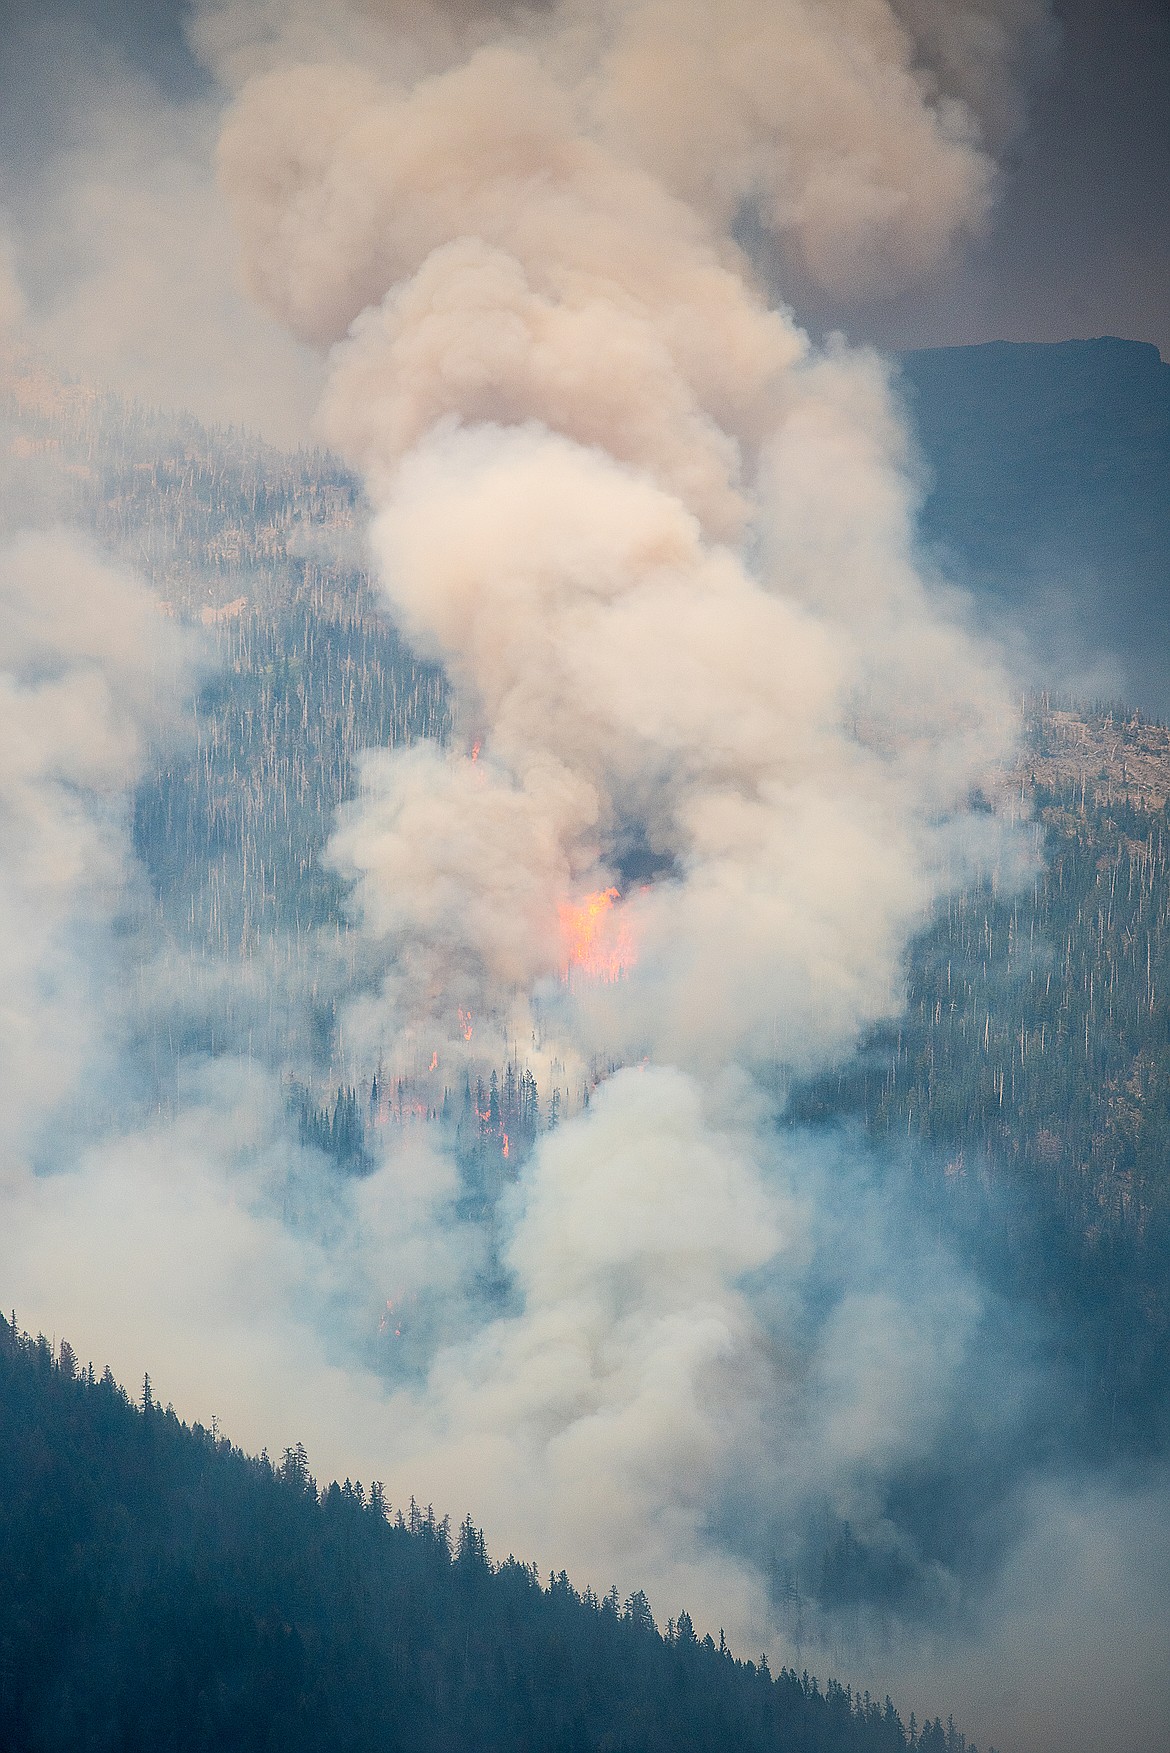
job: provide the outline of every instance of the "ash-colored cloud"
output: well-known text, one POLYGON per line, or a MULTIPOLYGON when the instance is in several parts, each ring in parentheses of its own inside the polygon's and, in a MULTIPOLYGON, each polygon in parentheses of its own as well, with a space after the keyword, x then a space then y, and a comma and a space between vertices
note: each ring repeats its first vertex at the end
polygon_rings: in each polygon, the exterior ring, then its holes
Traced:
POLYGON ((205 12, 200 30, 242 88, 221 135, 220 166, 254 292, 299 337, 330 350, 322 430, 363 472, 375 511, 369 539, 394 616, 416 648, 445 666, 456 708, 453 748, 372 754, 333 842, 333 861, 352 881, 353 925, 378 971, 340 1025, 353 1061, 423 1078, 430 1059, 486 1076, 494 1053, 560 1075, 565 1123, 540 1142, 507 1205, 510 1308, 432 1356, 422 1383, 401 1397, 395 1462, 472 1505, 503 1544, 559 1552, 595 1584, 640 1575, 754 1638, 767 1633, 766 1564, 711 1531, 733 1491, 775 1506, 788 1541, 820 1489, 886 1544, 879 1481, 917 1445, 926 1451, 967 1350, 977 1297, 944 1298, 917 1344, 923 1305, 894 1282, 847 1286, 835 1316, 805 1346, 744 1287, 786 1275, 779 1156, 751 1072, 821 1066, 897 1006, 905 943, 935 896, 1001 854, 997 829, 968 815, 966 797, 1011 750, 1015 722, 1003 666, 965 629, 961 606, 915 570, 913 469, 882 365, 841 345, 817 356, 785 312, 769 308, 730 232, 746 202, 831 281, 918 272, 984 213, 992 174, 972 112, 925 77, 911 36, 888 9, 689 5, 393 12, 401 62, 375 49, 386 9, 205 12), (652 873, 617 903, 629 950, 615 979, 566 978, 564 922, 589 896, 617 885, 629 845, 640 846, 652 873), (923 1380, 935 1385, 921 1417, 909 1410, 923 1380))
MULTIPOLYGON (((530 62, 523 86, 530 90, 546 72, 558 83, 563 111, 576 111, 586 132, 657 178, 723 234, 746 207, 811 278, 840 295, 900 285, 938 264, 957 240, 985 225, 995 189, 990 149, 1018 127, 1025 68, 1048 15, 1039 0, 954 7, 924 3, 813 6, 801 0, 733 0, 716 7, 708 0, 644 0, 633 6, 574 0, 551 6, 278 6, 258 0, 255 5, 204 6, 195 30, 202 51, 229 81, 297 64, 359 64, 402 97, 415 82, 416 107, 426 107, 455 73, 468 130, 483 129, 485 117, 459 69, 493 44, 530 62)), ((314 117, 302 169, 312 181, 321 137, 314 117)), ((517 90, 495 75, 501 104, 517 90)))

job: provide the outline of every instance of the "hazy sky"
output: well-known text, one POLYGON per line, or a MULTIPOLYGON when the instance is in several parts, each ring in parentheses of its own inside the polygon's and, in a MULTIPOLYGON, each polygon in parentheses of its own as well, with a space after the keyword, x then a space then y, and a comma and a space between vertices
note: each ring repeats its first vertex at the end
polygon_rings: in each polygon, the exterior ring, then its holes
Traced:
MULTIPOLYGON (((899 297, 869 305, 834 308, 822 297, 797 300, 799 314, 816 329, 833 325, 898 348, 999 338, 1048 340, 1110 333, 1154 342, 1170 357, 1170 7, 1164 0, 1056 0, 1060 36, 1033 80, 1028 128, 1004 156, 1000 201, 990 234, 936 280, 899 297)), ((167 104, 197 99, 211 88, 183 38, 184 0, 2 0, 0 39, 0 207, 19 239, 41 209, 41 179, 61 157, 88 147, 86 116, 103 91, 123 82, 127 66, 144 101, 156 92, 167 104)), ((18 264, 29 298, 41 297, 45 282, 76 268, 70 224, 59 217, 18 264)))
POLYGON ((990 237, 937 286, 864 314, 876 337, 899 347, 997 339, 1049 341, 1109 334, 1154 342, 1170 359, 1170 4, 1165 0, 1059 0, 1055 8, 1063 30, 1049 69, 1032 90, 1030 127, 1005 160, 1000 207, 990 237))

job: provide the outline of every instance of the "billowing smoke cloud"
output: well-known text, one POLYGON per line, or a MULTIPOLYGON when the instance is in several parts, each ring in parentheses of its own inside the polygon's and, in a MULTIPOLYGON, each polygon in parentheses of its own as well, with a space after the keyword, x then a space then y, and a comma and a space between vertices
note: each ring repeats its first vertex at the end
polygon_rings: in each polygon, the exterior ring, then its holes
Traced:
POLYGON ((476 1508, 499 1539, 572 1561, 594 1583, 635 1578, 756 1640, 769 1635, 769 1559, 728 1530, 771 1517, 782 1550, 818 1501, 892 1549, 876 1481, 930 1440, 977 1324, 978 1296, 966 1286, 932 1311, 872 1281, 852 1283, 827 1325, 798 1339, 795 1306, 760 1293, 816 1247, 792 1152, 779 1148, 762 1088, 847 1050, 865 1024, 897 1008, 904 945, 933 897, 995 855, 996 824, 967 815, 967 797, 1009 753, 1015 725, 1001 668, 912 565, 914 496, 903 439, 879 362, 841 347, 816 355, 785 312, 768 308, 730 231, 746 205, 831 284, 921 268, 983 214, 991 175, 972 111, 936 92, 892 12, 739 5, 391 13, 370 12, 206 13, 203 36, 246 81, 221 138, 221 168, 256 293, 297 335, 332 348, 322 430, 363 472, 376 509, 370 539, 396 617, 418 651, 443 663, 456 699, 454 745, 372 755, 332 846, 381 981, 342 1022, 349 1065, 410 1078, 431 1094, 511 1060, 563 1095, 562 1126, 542 1139, 502 1208, 505 1307, 474 1334, 443 1344, 398 1399, 396 1469, 476 1508), (414 73, 392 60, 402 34, 415 45, 414 73))
POLYGON ((1047 0, 979 0, 979 4, 939 4, 937 0, 893 0, 893 11, 910 36, 923 63, 930 68, 938 90, 967 104, 977 118, 983 139, 994 151, 1010 141, 1023 125, 1028 78, 1049 59, 1059 30, 1047 0))
MULTIPOLYGON (((434 1141, 411 1136, 368 1179, 332 1190, 322 1182, 320 1158, 300 1148, 279 1079, 265 1065, 229 1055, 212 1060, 171 1043, 169 1090, 151 1072, 159 1043, 141 1043, 143 1021, 183 1039, 183 988, 156 944, 157 916, 132 841, 133 788, 151 759, 182 741, 185 707, 205 654, 141 582, 66 534, 24 533, 0 549, 0 967, 5 989, 0 1014, 0 1271, 6 1294, 27 1316, 75 1333, 130 1380, 150 1367, 186 1405, 210 1417, 220 1406, 255 1447, 301 1427, 307 1401, 317 1409, 307 1427, 327 1458, 327 1432, 350 1433, 368 1476, 391 1447, 379 1381, 360 1361, 389 1296, 410 1297, 418 1329, 431 1299, 436 1332, 469 1324, 470 1284, 483 1265, 482 1239, 460 1220, 456 1166, 434 1141), (341 1355, 332 1357, 324 1333, 334 1332, 341 1355)), ((339 1472, 353 1466, 345 1435, 331 1457, 339 1472)), ((295 1055, 295 1027, 281 1046, 295 1055)))
POLYGON ((184 21, 204 67, 183 46, 177 5, 135 20, 132 6, 99 31, 67 0, 14 8, 0 78, 0 204, 8 206, 19 275, 0 273, 0 314, 22 311, 28 339, 97 381, 160 405, 185 405, 207 420, 247 423, 281 443, 303 441, 321 378, 313 356, 242 297, 232 240, 208 168, 223 94, 259 71, 296 62, 375 69, 400 91, 503 38, 520 44, 573 99, 597 138, 610 141, 716 220, 773 232, 785 263, 846 298, 912 278, 984 219, 994 187, 993 158, 1020 119, 1033 41, 1043 38, 1043 0, 988 0, 952 7, 937 0, 873 6, 723 5, 712 30, 708 5, 490 4, 299 3, 295 0, 204 0, 184 21))
MULTIPOLYGON (((437 74, 491 43, 506 42, 558 81, 563 102, 590 131, 687 201, 723 234, 747 209, 815 280, 836 292, 873 292, 876 282, 894 286, 937 264, 956 238, 984 224, 992 196, 994 168, 990 153, 1019 123, 1021 74, 1048 15, 1040 0, 961 6, 924 3, 825 6, 757 0, 660 0, 633 5, 577 0, 554 5, 281 5, 206 5, 197 36, 203 50, 230 80, 290 61, 360 65, 383 74, 388 102, 400 101, 421 73, 437 74)), ((477 126, 474 98, 464 82, 469 126, 477 126)), ((424 114, 431 97, 415 86, 424 114)), ((301 166, 312 182, 311 152, 301 166)))

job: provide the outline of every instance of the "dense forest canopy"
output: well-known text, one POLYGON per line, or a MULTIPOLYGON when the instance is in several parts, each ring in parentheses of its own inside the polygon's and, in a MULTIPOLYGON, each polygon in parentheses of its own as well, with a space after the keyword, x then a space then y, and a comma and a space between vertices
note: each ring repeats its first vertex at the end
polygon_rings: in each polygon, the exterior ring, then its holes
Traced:
POLYGON ((319 1493, 302 1447, 288 1450, 278 1464, 248 1456, 216 1433, 188 1427, 154 1400, 148 1377, 136 1405, 110 1377, 81 1366, 69 1345, 31 1338, 0 1317, 0 1731, 7 1753, 89 1753, 113 1746, 153 1753, 238 1747, 428 1753, 815 1753, 979 1753, 951 1723, 903 1721, 891 1702, 735 1657, 711 1636, 698 1637, 684 1608, 660 1631, 645 1596, 579 1594, 563 1571, 546 1580, 515 1556, 495 1563, 470 1519, 454 1529, 429 1508, 390 1506, 379 1485, 333 1484, 319 1493))

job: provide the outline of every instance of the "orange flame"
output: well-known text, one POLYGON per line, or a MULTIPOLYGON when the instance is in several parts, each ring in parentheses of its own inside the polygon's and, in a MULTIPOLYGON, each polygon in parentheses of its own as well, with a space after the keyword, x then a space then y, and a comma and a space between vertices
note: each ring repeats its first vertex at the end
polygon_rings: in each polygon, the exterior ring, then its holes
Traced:
POLYGON ((460 1007, 458 1011, 459 1025, 465 1041, 470 1043, 473 1033, 473 1014, 460 1007))
POLYGON ((402 1334, 401 1319, 395 1312, 395 1302, 391 1299, 387 1299, 385 1303, 385 1311, 380 1318, 378 1330, 380 1334, 385 1334, 389 1331, 392 1322, 398 1323, 393 1326, 393 1335, 395 1339, 400 1339, 402 1334))
POLYGON ((563 903, 559 910, 564 955, 563 975, 570 983, 576 975, 605 983, 614 983, 624 978, 635 963, 636 957, 629 925, 622 913, 620 892, 615 887, 589 895, 581 903, 563 903))
POLYGON ((429 1070, 433 1073, 438 1067, 438 1056, 437 1051, 432 1053, 432 1058, 430 1063, 429 1070))

